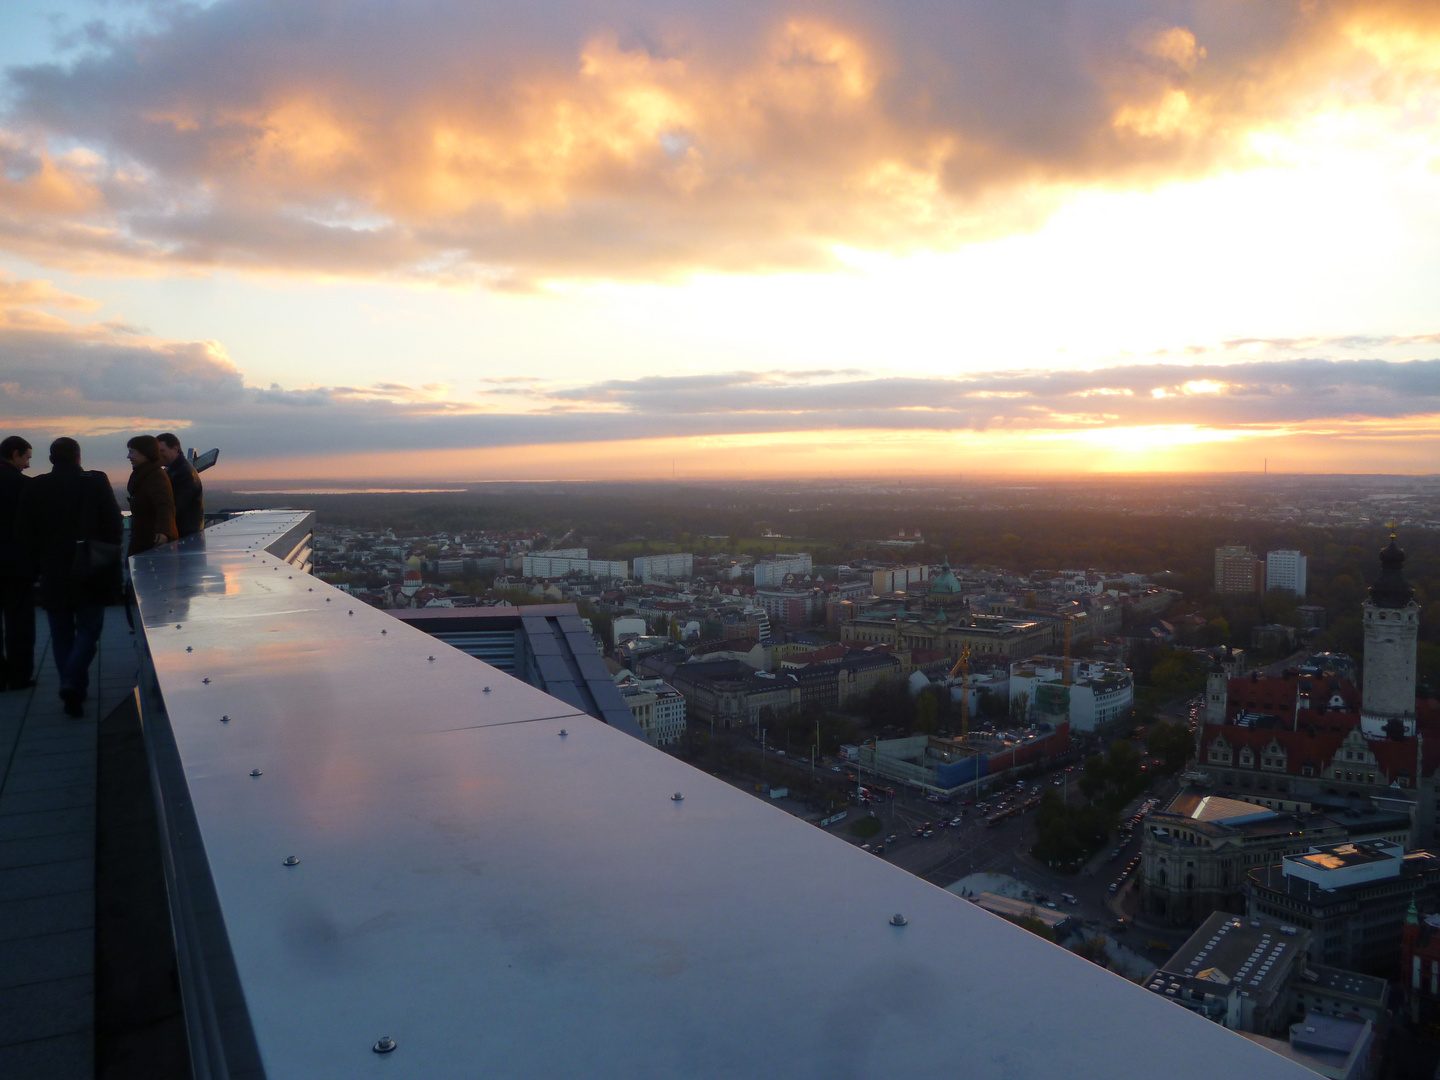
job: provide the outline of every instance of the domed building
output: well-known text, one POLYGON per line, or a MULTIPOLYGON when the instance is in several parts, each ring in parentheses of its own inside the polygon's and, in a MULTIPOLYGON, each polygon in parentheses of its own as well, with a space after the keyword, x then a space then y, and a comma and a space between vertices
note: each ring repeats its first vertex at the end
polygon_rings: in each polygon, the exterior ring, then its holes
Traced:
POLYGON ((940 572, 934 577, 930 579, 928 591, 922 601, 923 608, 928 611, 945 609, 953 613, 960 611, 964 606, 961 583, 950 567, 947 560, 942 566, 940 572))

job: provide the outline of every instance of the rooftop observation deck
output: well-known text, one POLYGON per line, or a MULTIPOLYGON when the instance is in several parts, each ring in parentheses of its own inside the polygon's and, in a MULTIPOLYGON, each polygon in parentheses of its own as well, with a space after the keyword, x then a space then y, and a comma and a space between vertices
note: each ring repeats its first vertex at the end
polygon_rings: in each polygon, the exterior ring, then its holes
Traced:
MULTIPOLYGON (((168 937, 173 938, 187 1054, 195 1077, 718 1077, 852 1078, 963 1074, 975 1078, 1311 1078, 1305 1069, 678 761, 638 739, 317 581, 304 572, 311 514, 268 510, 243 515, 134 561, 140 629, 132 639, 111 613, 96 711, 135 702, 144 753, 129 767, 150 794, 168 937)), ((71 1003, 73 1024, 0 1049, 0 1076, 46 1075, 13 1067, 47 1040, 75 1036, 70 1063, 86 1049, 84 895, 93 878, 103 897, 112 865, 102 834, 98 876, 84 854, 96 720, 56 730, 59 718, 6 703, 5 731, 13 749, 0 802, 4 895, 22 932, 2 960, 27 957, 26 982, 3 991, 3 1031, 16 1031, 45 985, 71 1003), (72 816, 26 834, 18 819, 52 809, 25 800, 32 756, 79 754, 55 763, 56 810, 72 816), (47 930, 46 894, 75 896, 71 921, 47 930), (36 943, 47 934, 67 934, 68 952, 36 943)))

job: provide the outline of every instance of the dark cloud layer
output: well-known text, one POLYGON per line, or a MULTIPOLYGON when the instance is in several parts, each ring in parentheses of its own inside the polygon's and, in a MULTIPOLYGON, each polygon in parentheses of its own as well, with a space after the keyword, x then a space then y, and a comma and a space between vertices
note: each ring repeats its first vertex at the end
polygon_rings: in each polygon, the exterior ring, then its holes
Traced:
MULTIPOLYGON (((871 377, 853 371, 751 372, 608 379, 586 385, 557 387, 533 382, 496 384, 476 396, 474 405, 459 404, 441 388, 386 382, 368 386, 250 387, 217 343, 159 341, 111 324, 73 324, 22 305, 0 310, 0 385, 4 424, 42 436, 65 433, 53 426, 89 417, 97 430, 114 417, 175 417, 232 454, 250 460, 382 450, 442 450, 674 437, 821 431, 1080 431, 1102 427, 1172 425, 1261 430, 1355 420, 1397 422, 1440 415, 1440 359, 1407 361, 1294 359, 1227 364, 1132 364, 1087 371, 996 371, 957 377, 871 377)), ((0 282, 0 292, 72 308, 82 301, 32 283, 0 282)))
POLYGON ((76 61, 10 70, 14 108, 0 137, 0 243, 32 256, 92 267, 110 261, 472 279, 512 288, 543 276, 663 276, 689 270, 824 266, 834 242, 888 249, 945 247, 1032 223, 1050 207, 1030 186, 1050 182, 1146 183, 1243 159, 1250 126, 1284 119, 1343 77, 1349 94, 1365 99, 1406 76, 1364 43, 1440 21, 1434 5, 1355 0, 1108 0, 1003 4, 985 0, 811 0, 795 6, 564 0, 502 6, 447 0, 418 5, 391 0, 224 0, 207 6, 163 5, 149 31, 90 35, 76 61))

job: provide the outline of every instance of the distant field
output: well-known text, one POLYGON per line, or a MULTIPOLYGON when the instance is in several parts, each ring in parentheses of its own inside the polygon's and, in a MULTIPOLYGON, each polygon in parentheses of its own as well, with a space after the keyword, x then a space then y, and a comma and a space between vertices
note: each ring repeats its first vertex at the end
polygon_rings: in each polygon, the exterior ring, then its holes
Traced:
POLYGON ((651 541, 644 543, 633 541, 604 546, 605 558, 632 560, 637 557, 685 551, 696 553, 726 551, 729 555, 761 548, 767 553, 784 554, 812 551, 821 544, 815 540, 788 538, 740 537, 738 552, 732 548, 727 540, 712 540, 697 538, 685 547, 677 542, 651 541))

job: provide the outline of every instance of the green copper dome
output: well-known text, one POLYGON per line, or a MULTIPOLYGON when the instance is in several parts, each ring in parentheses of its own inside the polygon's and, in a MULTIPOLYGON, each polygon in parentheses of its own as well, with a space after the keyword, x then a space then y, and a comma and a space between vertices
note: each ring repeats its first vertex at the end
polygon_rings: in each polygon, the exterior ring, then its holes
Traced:
POLYGON ((947 561, 943 566, 942 572, 931 580, 929 590, 930 595, 958 595, 961 591, 961 584, 951 570, 947 561))

